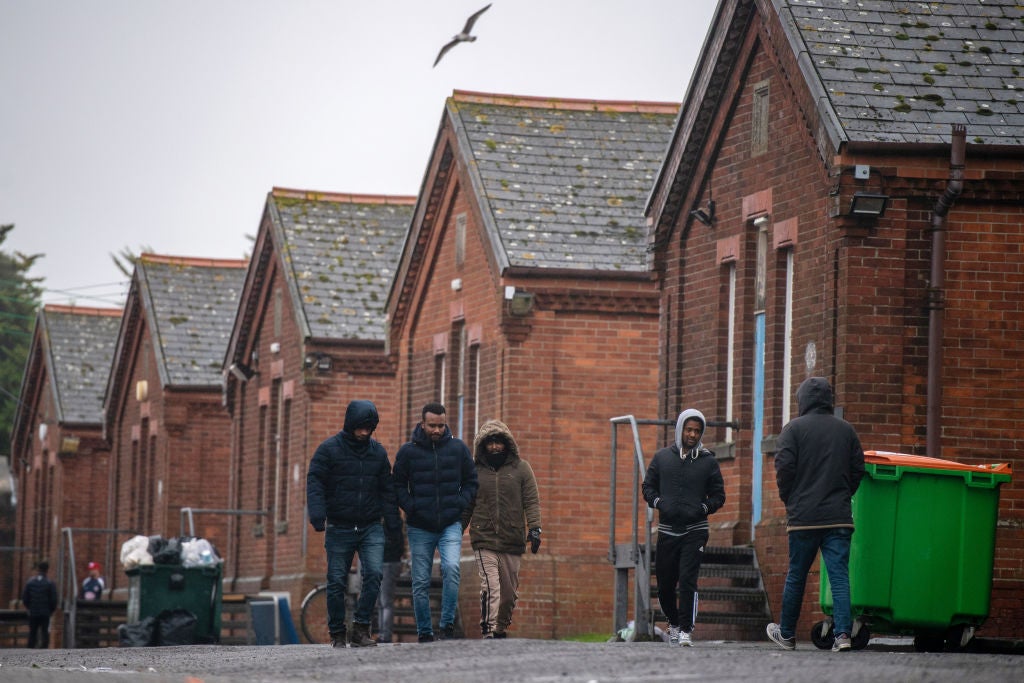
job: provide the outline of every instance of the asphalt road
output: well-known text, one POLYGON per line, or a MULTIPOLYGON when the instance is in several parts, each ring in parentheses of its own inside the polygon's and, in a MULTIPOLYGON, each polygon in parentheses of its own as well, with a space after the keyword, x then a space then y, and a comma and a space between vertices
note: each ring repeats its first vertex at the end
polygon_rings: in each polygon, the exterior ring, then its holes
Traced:
POLYGON ((59 650, 0 649, 0 681, 107 683, 127 679, 149 683, 275 683, 299 681, 454 683, 486 681, 544 683, 657 683, 665 681, 762 681, 809 682, 834 681, 976 682, 1021 680, 1024 670, 1024 653, 917 653, 907 644, 871 644, 863 651, 835 654, 801 642, 796 651, 786 653, 768 641, 761 643, 720 641, 699 642, 690 650, 661 643, 586 643, 509 638, 502 641, 461 640, 422 644, 383 645, 373 648, 335 650, 323 645, 247 646, 195 646, 59 650))

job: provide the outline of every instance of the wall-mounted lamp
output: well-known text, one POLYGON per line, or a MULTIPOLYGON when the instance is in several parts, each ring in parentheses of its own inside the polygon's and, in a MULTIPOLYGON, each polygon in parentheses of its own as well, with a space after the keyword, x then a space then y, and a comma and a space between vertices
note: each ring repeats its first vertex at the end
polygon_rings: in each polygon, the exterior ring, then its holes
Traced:
POLYGON ((530 313, 532 309, 534 298, 533 293, 519 290, 515 290, 508 302, 508 309, 510 314, 516 316, 524 316, 530 313))
POLYGON ((699 207, 690 211, 690 216, 694 218, 703 224, 710 227, 713 223, 715 219, 715 204, 714 200, 709 200, 708 205, 706 210, 699 207))
POLYGON ((879 217, 883 215, 885 211, 889 197, 887 195, 858 192, 853 195, 849 212, 852 216, 879 217))
POLYGON ((310 369, 314 368, 319 372, 326 372, 331 370, 333 366, 333 359, 329 354, 319 353, 310 353, 305 356, 304 361, 304 369, 310 369))
POLYGON ((239 382, 248 382, 256 373, 252 368, 242 363, 232 363, 229 367, 229 371, 239 382))
POLYGON ((80 438, 76 436, 67 436, 62 438, 59 448, 59 453, 63 455, 73 455, 77 453, 80 445, 80 438))

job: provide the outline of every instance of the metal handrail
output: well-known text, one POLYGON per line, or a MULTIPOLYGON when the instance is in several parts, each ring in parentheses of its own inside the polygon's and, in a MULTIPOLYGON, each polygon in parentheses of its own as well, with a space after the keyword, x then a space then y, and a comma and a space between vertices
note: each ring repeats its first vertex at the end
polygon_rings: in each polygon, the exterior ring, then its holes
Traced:
POLYGON ((188 536, 195 537, 194 516, 195 513, 213 514, 222 514, 239 516, 242 515, 253 515, 262 516, 269 513, 265 510, 222 509, 212 508, 202 508, 182 507, 180 513, 179 528, 181 536, 185 536, 186 518, 187 520, 188 536))
POLYGON ((64 642, 64 647, 72 648, 76 646, 75 641, 77 612, 78 590, 78 578, 75 572, 76 564, 74 546, 74 533, 128 534, 133 536, 138 534, 136 530, 101 528, 82 528, 62 527, 61 534, 63 541, 58 548, 57 583, 66 625, 63 636, 64 642))

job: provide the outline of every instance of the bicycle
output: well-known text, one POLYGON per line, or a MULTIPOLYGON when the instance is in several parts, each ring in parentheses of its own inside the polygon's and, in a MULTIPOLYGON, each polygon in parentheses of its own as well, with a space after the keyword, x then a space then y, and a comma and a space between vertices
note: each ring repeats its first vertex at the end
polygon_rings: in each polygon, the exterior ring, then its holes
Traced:
MULTIPOLYGON (((300 611, 300 620, 302 631, 308 642, 312 644, 330 644, 331 638, 328 626, 327 593, 327 584, 317 584, 302 600, 300 611)), ((358 574, 349 573, 349 586, 345 594, 346 614, 350 619, 355 609, 355 603, 359 590, 358 584, 359 578, 358 574)))

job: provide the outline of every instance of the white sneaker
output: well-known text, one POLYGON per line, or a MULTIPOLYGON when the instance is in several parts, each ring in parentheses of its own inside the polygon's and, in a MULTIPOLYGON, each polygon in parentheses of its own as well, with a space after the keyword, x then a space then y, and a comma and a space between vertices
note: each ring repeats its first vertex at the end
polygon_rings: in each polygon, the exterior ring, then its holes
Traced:
POLYGON ((669 645, 678 645, 680 638, 680 631, 679 627, 670 624, 668 629, 669 641, 669 645))
POLYGON ((683 631, 679 631, 679 645, 686 647, 692 647, 693 645, 691 633, 683 631))

